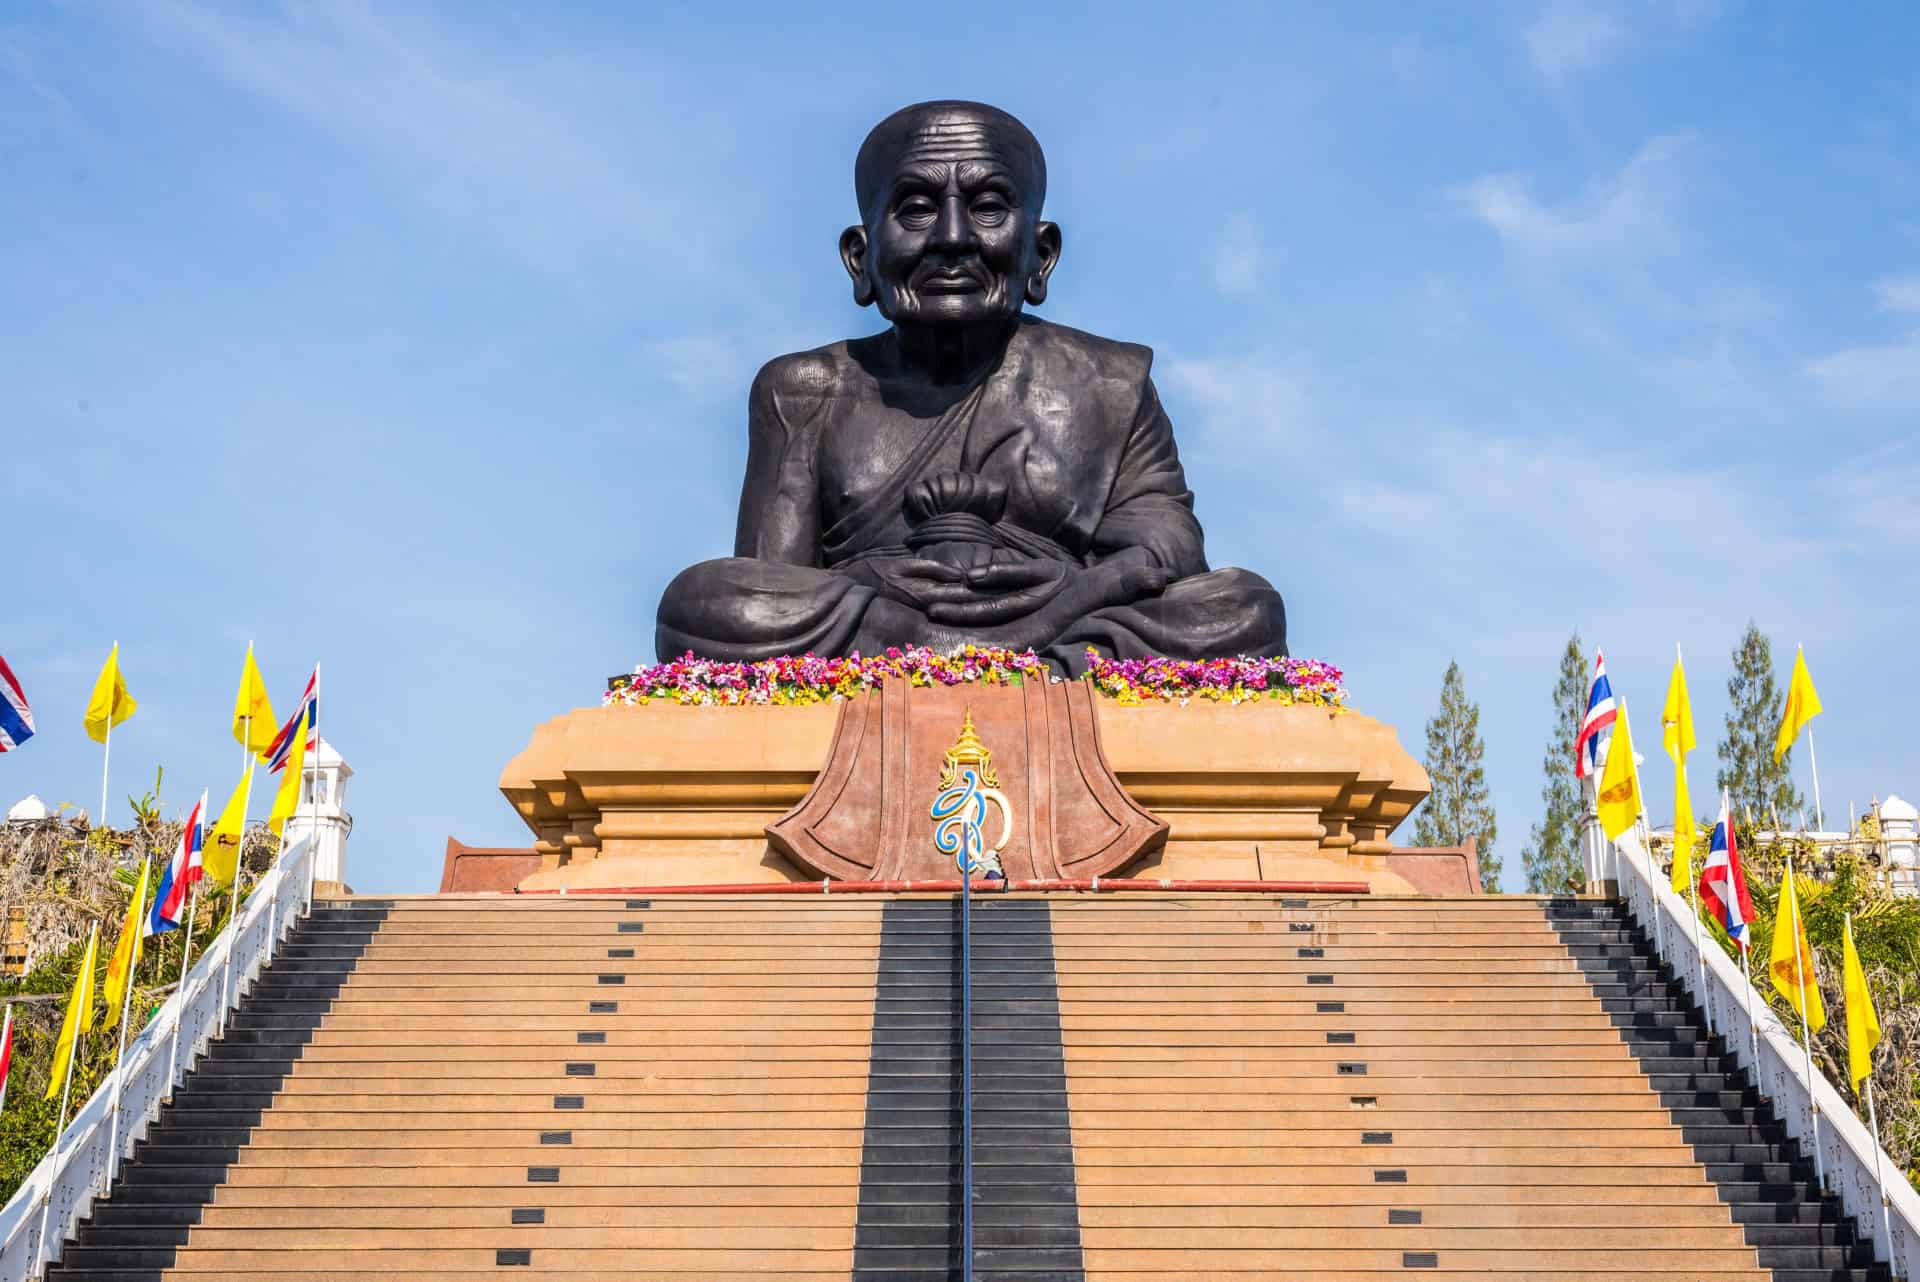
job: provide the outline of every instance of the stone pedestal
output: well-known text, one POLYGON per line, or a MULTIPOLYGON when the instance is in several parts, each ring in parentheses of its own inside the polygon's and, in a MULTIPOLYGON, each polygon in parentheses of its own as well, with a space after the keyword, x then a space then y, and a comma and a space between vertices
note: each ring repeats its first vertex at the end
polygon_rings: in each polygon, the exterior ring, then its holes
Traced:
MULTIPOLYGON (((547 722, 503 772, 500 788, 535 835, 541 869, 519 883, 523 890, 816 880, 821 874, 770 845, 767 829, 800 805, 828 760, 840 718, 867 714, 858 702, 800 707, 689 708, 664 703, 580 709, 547 722)), ((1388 868, 1391 832, 1429 790, 1426 772, 1400 745, 1392 728, 1359 713, 1261 703, 1122 706, 1097 697, 1092 701, 1101 752, 1131 801, 1170 825, 1165 844, 1112 871, 1118 875, 1190 879, 1367 880, 1377 892, 1411 892, 1412 885, 1388 868)), ((950 696, 955 692, 909 689, 910 700, 950 696)), ((938 776, 921 781, 931 802, 938 776)))

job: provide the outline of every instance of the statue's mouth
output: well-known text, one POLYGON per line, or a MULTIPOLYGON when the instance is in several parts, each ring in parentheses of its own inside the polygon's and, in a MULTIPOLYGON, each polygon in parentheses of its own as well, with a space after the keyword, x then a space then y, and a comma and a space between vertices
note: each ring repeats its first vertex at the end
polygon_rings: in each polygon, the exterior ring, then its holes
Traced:
POLYGON ((977 274, 962 269, 941 269, 923 273, 917 283, 918 291, 928 293, 964 293, 977 292, 985 287, 977 274))

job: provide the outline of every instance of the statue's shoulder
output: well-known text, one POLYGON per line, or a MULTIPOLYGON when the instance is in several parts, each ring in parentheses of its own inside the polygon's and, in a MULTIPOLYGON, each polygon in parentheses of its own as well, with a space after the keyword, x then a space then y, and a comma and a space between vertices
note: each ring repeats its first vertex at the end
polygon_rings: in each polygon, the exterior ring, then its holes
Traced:
POLYGON ((1152 349, 1144 345, 1114 340, 1031 316, 1024 316, 1015 341, 1021 345, 1029 361, 1051 368, 1057 375, 1072 378, 1092 378, 1137 386, 1147 379, 1153 359, 1152 349))
POLYGON ((846 386, 853 367, 848 341, 840 341, 820 348, 778 356, 764 364, 754 380, 753 391, 756 398, 771 393, 783 399, 808 398, 830 398, 840 395, 846 386))

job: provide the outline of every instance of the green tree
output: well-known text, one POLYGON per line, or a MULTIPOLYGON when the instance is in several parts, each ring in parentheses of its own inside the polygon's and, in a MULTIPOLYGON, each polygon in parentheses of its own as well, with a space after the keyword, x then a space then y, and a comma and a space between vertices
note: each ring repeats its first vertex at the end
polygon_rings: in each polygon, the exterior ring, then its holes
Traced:
POLYGON ((1589 685, 1580 636, 1576 630, 1565 646, 1553 695, 1553 726, 1543 758, 1542 819, 1534 825, 1521 854, 1529 893, 1555 893, 1578 887, 1584 880, 1584 863, 1579 843, 1580 796, 1573 770, 1573 748, 1585 710, 1589 685))
POLYGON ((1771 827, 1776 811, 1782 823, 1789 823, 1802 802, 1791 776, 1791 750, 1776 763, 1772 752, 1782 704, 1768 639, 1751 620, 1733 653, 1733 669, 1728 681, 1729 710, 1724 721, 1725 734, 1718 746, 1718 786, 1728 792, 1736 814, 1750 815, 1756 823, 1771 827))
POLYGON ((1477 844, 1482 889, 1492 893, 1499 890, 1501 864, 1495 852, 1497 826, 1485 777, 1484 746, 1479 730, 1479 708, 1467 698, 1458 662, 1451 662, 1444 676, 1439 713, 1427 723, 1427 766, 1432 790, 1417 816, 1414 837, 1417 846, 1458 846, 1473 838, 1477 844))

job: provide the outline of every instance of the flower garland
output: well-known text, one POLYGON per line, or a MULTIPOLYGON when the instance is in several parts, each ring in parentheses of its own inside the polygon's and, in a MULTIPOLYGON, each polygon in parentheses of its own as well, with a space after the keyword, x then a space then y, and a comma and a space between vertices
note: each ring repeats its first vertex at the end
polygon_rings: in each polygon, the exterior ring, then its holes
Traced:
MULTIPOLYGON (((1036 653, 965 645, 944 654, 925 647, 890 647, 882 654, 826 658, 810 653, 746 663, 712 661, 688 654, 666 663, 640 667, 610 679, 602 703, 644 705, 657 700, 688 706, 800 706, 846 699, 875 690, 888 680, 904 680, 914 685, 1021 684, 1028 680, 1060 680, 1036 653)), ((1238 657, 1207 660, 1105 658, 1090 650, 1087 677, 1097 691, 1123 705, 1135 706, 1153 702, 1186 703, 1194 699, 1233 704, 1262 700, 1335 709, 1344 708, 1347 695, 1340 668, 1316 659, 1238 657)))

